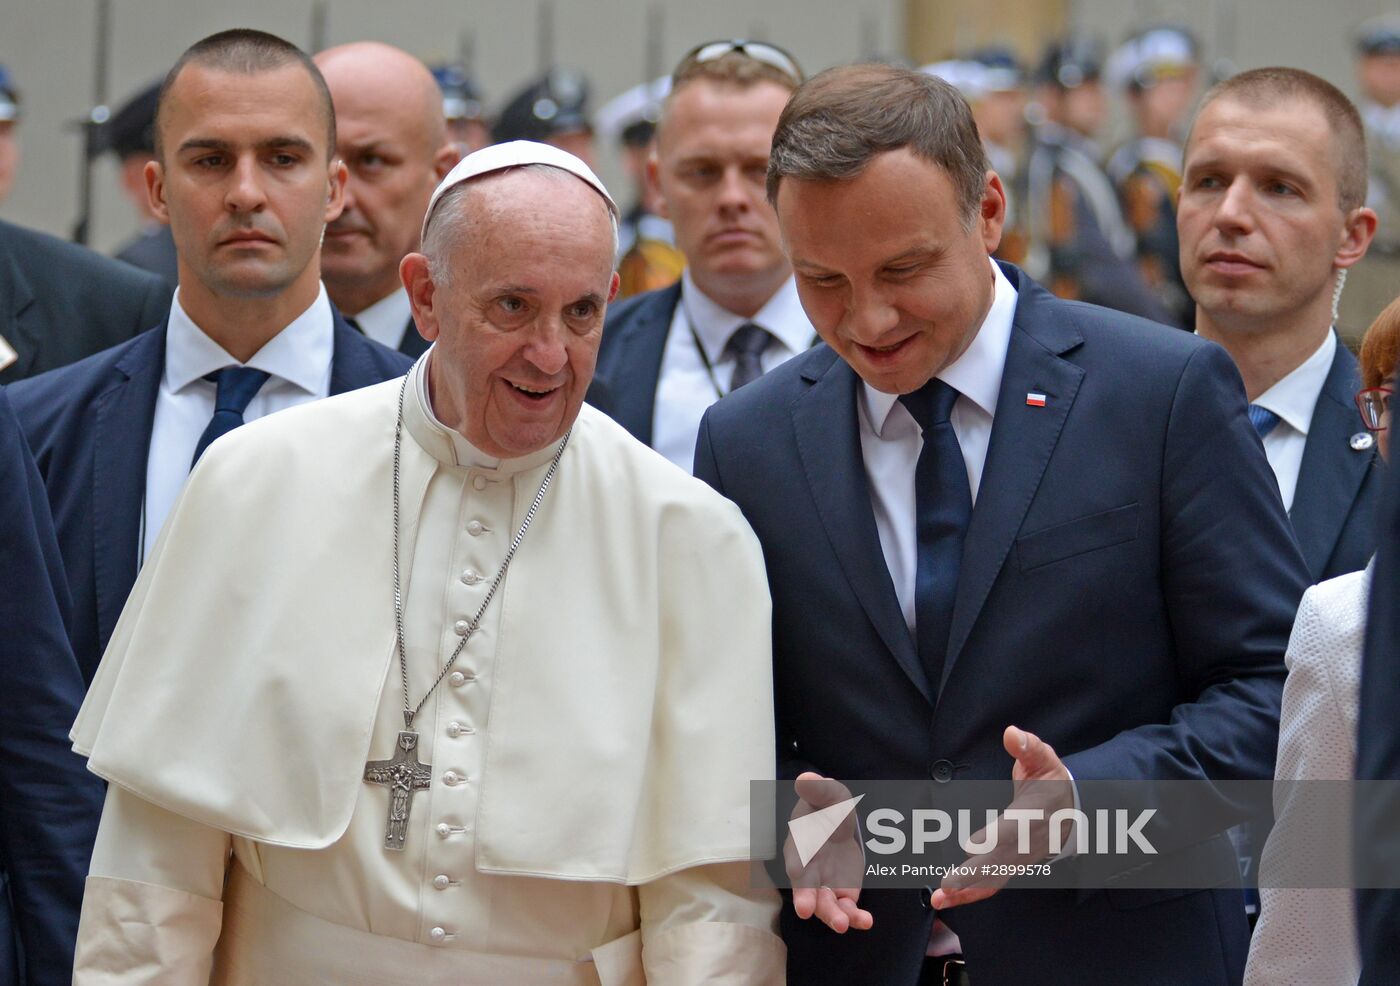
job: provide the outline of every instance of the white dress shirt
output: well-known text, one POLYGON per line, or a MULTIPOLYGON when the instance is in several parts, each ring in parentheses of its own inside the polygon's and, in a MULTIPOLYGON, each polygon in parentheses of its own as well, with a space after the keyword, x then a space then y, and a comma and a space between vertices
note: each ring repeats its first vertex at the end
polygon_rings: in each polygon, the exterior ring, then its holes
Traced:
MULTIPOLYGON (((863 382, 857 403, 862 451, 882 550, 908 627, 912 633, 915 626, 915 584, 917 560, 915 469, 923 444, 920 427, 896 395, 883 393, 863 382)), ((995 298, 968 350, 936 376, 959 392, 950 420, 964 457, 972 499, 976 502, 991 433, 1011 332, 1017 297, 1016 291, 994 263, 995 298)))
POLYGON ((682 288, 665 345, 658 379, 653 424, 653 448, 689 473, 692 469, 699 424, 704 411, 728 390, 737 359, 724 351, 729 339, 740 326, 752 322, 769 331, 777 339, 761 354, 760 363, 765 372, 811 347, 816 334, 801 305, 791 276, 751 319, 729 312, 703 294, 695 285, 688 270, 682 275, 682 288), (704 352, 696 346, 697 337, 704 352))
POLYGON ((1264 451, 1277 480, 1285 509, 1291 511, 1312 416, 1334 359, 1337 343, 1335 333, 1329 330, 1322 344, 1310 357, 1252 402, 1279 416, 1280 421, 1263 439, 1264 451))
POLYGON ((355 322, 367 337, 392 349, 398 349, 406 331, 416 331, 408 326, 413 313, 406 289, 401 287, 353 316, 355 322))
MULTIPOLYGON (((172 303, 167 331, 165 365, 156 401, 147 466, 139 560, 144 561, 150 552, 168 514, 185 483, 198 442, 214 413, 217 385, 202 378, 207 374, 240 364, 191 320, 180 304, 178 289, 172 303)), ((333 316, 323 285, 311 306, 279 332, 243 365, 271 374, 243 413, 245 423, 290 406, 328 396, 333 352, 333 316)))

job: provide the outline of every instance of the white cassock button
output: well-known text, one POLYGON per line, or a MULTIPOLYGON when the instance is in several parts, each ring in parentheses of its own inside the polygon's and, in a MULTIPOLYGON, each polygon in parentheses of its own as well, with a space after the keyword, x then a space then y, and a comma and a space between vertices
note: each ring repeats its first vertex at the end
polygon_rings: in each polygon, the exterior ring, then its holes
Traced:
POLYGON ((441 927, 434 927, 429 934, 431 940, 435 943, 440 943, 445 940, 446 934, 445 930, 441 927))
POLYGON ((461 724, 452 721, 447 728, 447 735, 451 738, 456 738, 460 736, 462 732, 461 724))
POLYGON ((432 881, 434 888, 440 891, 447 889, 450 884, 450 880, 448 876, 443 874, 438 874, 432 881))
POLYGON ((459 671, 452 673, 449 677, 449 684, 453 687, 461 687, 466 683, 467 679, 466 675, 459 671))
POLYGON ((473 487, 478 491, 484 490, 487 485, 487 479, 483 476, 478 475, 473 478, 472 483, 473 487))
POLYGON ((455 771, 449 770, 442 775, 443 782, 449 786, 455 786, 462 778, 455 771))
POLYGON ((439 823, 435 828, 436 834, 441 838, 446 839, 451 833, 451 827, 446 823, 439 823))
POLYGON ((460 578, 463 583, 467 585, 476 585, 483 581, 483 577, 472 569, 466 569, 462 574, 460 578))
POLYGON ((470 624, 465 620, 459 620, 455 622, 453 629, 456 635, 461 636, 466 636, 470 628, 470 624))
POLYGON ((480 521, 474 520, 467 524, 466 529, 467 533, 472 536, 479 536, 487 530, 480 521))

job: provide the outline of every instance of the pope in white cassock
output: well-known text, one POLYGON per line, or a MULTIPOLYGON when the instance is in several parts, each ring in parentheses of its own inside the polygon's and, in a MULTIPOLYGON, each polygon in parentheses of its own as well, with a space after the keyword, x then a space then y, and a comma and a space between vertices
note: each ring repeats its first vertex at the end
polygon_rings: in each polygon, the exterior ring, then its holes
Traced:
POLYGON ((583 403, 616 275, 612 269, 617 205, 579 159, 546 146, 517 141, 463 159, 432 197, 420 253, 400 268, 422 333, 435 343, 405 379, 265 417, 220 439, 200 461, 127 605, 72 734, 77 748, 110 784, 82 910, 74 983, 90 984, 602 984, 782 983, 785 949, 774 933, 778 895, 749 881, 748 782, 773 777, 769 604, 760 548, 737 509, 583 403))

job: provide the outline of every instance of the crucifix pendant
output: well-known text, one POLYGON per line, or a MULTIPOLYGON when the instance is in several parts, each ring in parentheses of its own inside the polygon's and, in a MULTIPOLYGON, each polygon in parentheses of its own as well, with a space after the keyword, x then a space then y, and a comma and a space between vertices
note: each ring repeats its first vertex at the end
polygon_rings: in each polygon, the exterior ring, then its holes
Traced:
POLYGON ((406 831, 413 798, 416 791, 429 789, 431 782, 431 765, 418 762, 418 732, 407 729, 398 733, 395 753, 392 759, 367 762, 363 779, 368 783, 389 786, 390 798, 384 845, 386 850, 403 851, 405 847, 406 831))

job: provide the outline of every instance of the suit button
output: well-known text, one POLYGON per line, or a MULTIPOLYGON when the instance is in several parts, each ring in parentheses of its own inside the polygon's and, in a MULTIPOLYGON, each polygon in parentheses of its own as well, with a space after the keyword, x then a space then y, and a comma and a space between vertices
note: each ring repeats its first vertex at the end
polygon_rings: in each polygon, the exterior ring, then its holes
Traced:
POLYGON ((934 762, 930 768, 930 775, 933 780, 938 783, 943 784, 950 782, 953 776, 953 764, 949 761, 945 759, 941 759, 934 762))
POLYGON ((920 903, 926 909, 933 909, 932 896, 935 889, 930 886, 925 886, 920 889, 919 894, 920 903))

